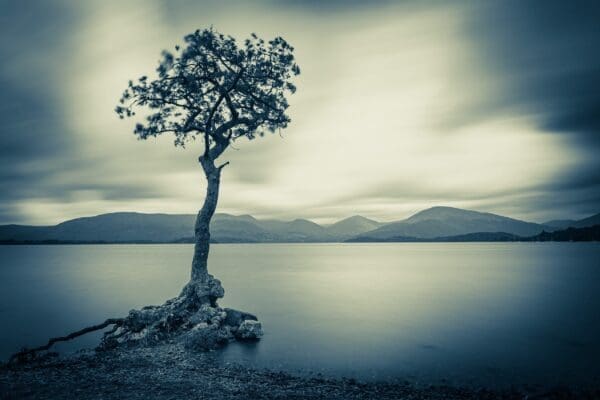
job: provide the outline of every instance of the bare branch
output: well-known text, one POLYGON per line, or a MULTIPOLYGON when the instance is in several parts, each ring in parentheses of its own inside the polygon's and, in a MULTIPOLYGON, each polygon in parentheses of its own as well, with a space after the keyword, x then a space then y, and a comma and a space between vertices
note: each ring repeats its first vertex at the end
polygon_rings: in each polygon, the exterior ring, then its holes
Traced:
POLYGON ((124 318, 112 318, 104 321, 103 323, 84 328, 68 335, 49 339, 48 344, 31 349, 25 349, 11 356, 9 360, 9 363, 26 360, 30 356, 34 356, 38 352, 48 350, 56 343, 59 342, 71 340, 88 333, 103 329, 110 325, 120 325, 124 322, 124 318))

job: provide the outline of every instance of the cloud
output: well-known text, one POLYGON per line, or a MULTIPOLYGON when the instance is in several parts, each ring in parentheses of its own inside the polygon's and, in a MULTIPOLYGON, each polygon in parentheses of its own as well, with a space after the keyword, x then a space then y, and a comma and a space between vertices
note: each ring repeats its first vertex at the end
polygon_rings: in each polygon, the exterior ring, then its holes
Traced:
MULTIPOLYGON (((72 22, 72 14, 59 3, 35 2, 28 4, 16 2, 3 2, 0 23, 4 29, 0 39, 0 53, 3 59, 0 70, 0 117, 2 124, 0 135, 0 179, 2 183, 0 198, 3 210, 15 210, 15 203, 36 193, 43 192, 51 176, 59 170, 70 165, 66 160, 74 149, 67 135, 61 110, 57 103, 61 87, 53 72, 61 64, 62 49, 60 39, 67 33, 72 22)), ((2 211, 4 221, 9 220, 7 211, 2 211)))
POLYGON ((303 74, 297 79, 298 93, 291 98, 292 125, 282 133, 253 141, 239 141, 223 156, 232 163, 225 169, 219 211, 289 219, 305 217, 327 222, 357 213, 383 220, 395 220, 428 206, 443 204, 486 210, 534 219, 582 216, 597 207, 600 190, 596 152, 598 143, 599 56, 593 50, 600 41, 593 16, 599 14, 596 6, 577 3, 536 8, 511 2, 412 2, 278 2, 158 1, 37 3, 30 7, 2 4, 6 35, 0 38, 1 52, 7 62, 0 66, 0 116, 5 122, 0 139, 0 178, 5 189, 0 196, 0 222, 53 223, 72 217, 120 210, 191 213, 199 209, 205 189, 201 170, 197 164, 199 145, 177 150, 169 137, 138 142, 132 133, 132 121, 119 121, 112 110, 128 79, 153 72, 161 50, 175 46, 190 30, 210 26, 241 39, 253 31, 266 38, 282 35, 294 46, 303 74))
POLYGON ((534 1, 526 2, 508 1, 504 2, 489 2, 473 9, 474 15, 470 20, 470 34, 477 40, 481 54, 488 62, 492 73, 503 81, 504 90, 501 96, 505 106, 535 115, 543 131, 573 133, 573 139, 600 147, 600 54, 597 50, 600 39, 598 20, 600 13, 600 3, 585 1, 572 1, 567 4, 559 1, 534 1))

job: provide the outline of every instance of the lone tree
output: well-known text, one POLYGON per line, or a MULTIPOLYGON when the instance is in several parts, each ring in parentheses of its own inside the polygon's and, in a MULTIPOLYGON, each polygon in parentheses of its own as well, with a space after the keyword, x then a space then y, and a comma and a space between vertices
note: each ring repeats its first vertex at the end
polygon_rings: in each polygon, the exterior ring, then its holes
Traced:
POLYGON ((100 348, 109 348, 124 344, 148 344, 175 337, 183 337, 187 345, 202 349, 213 348, 232 339, 254 339, 262 335, 261 327, 253 315, 239 311, 219 308, 216 301, 225 294, 219 280, 208 274, 207 265, 210 237, 209 226, 217 205, 221 172, 229 162, 215 163, 233 141, 243 137, 250 139, 287 127, 291 119, 286 113, 288 106, 286 95, 294 93, 296 88, 290 80, 301 72, 294 60, 293 49, 281 36, 267 42, 253 34, 240 45, 231 37, 219 33, 212 29, 198 30, 185 37, 185 46, 175 46, 175 54, 164 50, 158 67, 156 80, 143 76, 136 81, 130 81, 115 110, 120 118, 133 117, 140 108, 146 117, 135 125, 134 132, 141 140, 172 132, 175 145, 184 147, 189 142, 198 139, 203 143, 203 150, 198 159, 207 180, 206 196, 195 223, 195 243, 190 280, 179 296, 160 306, 150 306, 131 311, 127 317, 108 319, 104 323, 83 329, 66 336, 52 339, 46 345, 33 349, 26 349, 14 355, 12 359, 27 359, 39 351, 48 349, 57 341, 69 340, 86 333, 113 325, 112 329, 105 333, 100 348))
POLYGON ((207 180, 207 190, 204 203, 197 216, 195 227, 195 246, 190 280, 183 294, 187 296, 197 296, 204 301, 215 301, 212 291, 214 279, 206 272, 210 237, 209 226, 217 204, 221 172, 228 162, 217 165, 216 161, 234 140, 244 137, 250 139, 287 127, 290 119, 286 112, 288 105, 286 95, 297 90, 290 79, 300 72, 293 55, 293 49, 281 36, 267 42, 253 34, 239 47, 234 38, 215 32, 212 28, 197 31, 185 37, 186 46, 182 49, 176 46, 177 55, 164 51, 158 69, 158 78, 152 81, 143 75, 136 84, 131 80, 115 110, 121 118, 135 116, 135 108, 143 108, 150 111, 144 122, 137 123, 134 132, 141 140, 170 132, 175 136, 175 146, 183 146, 191 140, 202 139, 204 150, 198 159, 207 180))

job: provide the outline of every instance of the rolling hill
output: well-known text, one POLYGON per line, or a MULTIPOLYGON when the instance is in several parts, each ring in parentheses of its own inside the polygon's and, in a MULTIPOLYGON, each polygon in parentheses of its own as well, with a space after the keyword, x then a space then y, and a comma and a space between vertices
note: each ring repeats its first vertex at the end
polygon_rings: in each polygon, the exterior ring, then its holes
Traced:
POLYGON ((591 227, 596 225, 600 225, 600 213, 580 220, 568 220, 570 219, 562 220, 554 220, 545 222, 543 225, 553 228, 552 231, 557 230, 561 230, 572 227, 575 228, 582 228, 591 227))
POLYGON ((600 213, 588 217, 580 220, 571 225, 572 227, 577 228, 582 228, 591 227, 596 225, 600 225, 600 213))
POLYGON ((553 230, 559 230, 567 228, 571 226, 577 222, 576 220, 564 219, 566 220, 553 220, 547 221, 541 224, 553 230))
MULTIPOLYGON (((156 243, 189 242, 193 241, 195 215, 146 214, 131 212, 119 212, 69 220, 54 226, 0 225, 0 241, 8 241, 21 242, 25 241, 36 242, 50 241, 55 242, 152 242, 156 243)), ((337 241, 338 237, 329 233, 326 228, 307 220, 299 219, 291 221, 267 220, 258 220, 248 215, 237 216, 219 213, 214 216, 211 225, 211 239, 216 242, 314 242, 337 241)))
MULTIPOLYGON (((537 235, 544 231, 557 231, 556 227, 527 222, 493 214, 447 207, 435 207, 419 212, 404 220, 390 223, 381 223, 358 215, 347 218, 325 227, 305 219, 297 219, 290 221, 257 219, 249 215, 215 214, 211 226, 211 237, 214 242, 229 243, 338 242, 346 241, 361 242, 427 241, 510 241, 537 235)), ((0 225, 0 243, 42 242, 61 243, 99 242, 114 243, 180 243, 193 242, 193 230, 195 215, 146 214, 131 212, 121 212, 74 219, 52 226, 0 225)), ((569 224, 581 228, 599 224, 600 213, 569 224)))
POLYGON ((365 232, 367 232, 378 228, 385 224, 357 215, 344 219, 326 227, 327 231, 333 236, 341 238, 350 238, 365 232))
POLYGON ((404 220, 390 223, 371 231, 359 235, 355 241, 366 240, 372 241, 377 240, 385 240, 396 237, 409 237, 429 239, 485 232, 501 232, 521 236, 531 236, 542 232, 546 227, 542 225, 518 220, 494 214, 448 207, 434 207, 419 212, 404 220))

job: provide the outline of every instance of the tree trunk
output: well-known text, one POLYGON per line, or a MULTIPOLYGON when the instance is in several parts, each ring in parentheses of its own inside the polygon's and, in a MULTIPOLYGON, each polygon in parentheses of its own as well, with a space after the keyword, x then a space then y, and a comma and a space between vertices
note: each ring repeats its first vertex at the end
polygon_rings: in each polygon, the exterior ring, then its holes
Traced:
POLYGON ((203 155, 199 160, 203 168, 207 181, 207 191, 203 206, 198 213, 195 224, 195 239, 194 254, 192 264, 191 281, 206 282, 208 278, 207 264, 210 242, 210 223, 216 209, 220 183, 220 174, 221 170, 215 166, 213 160, 203 155))
MULTIPOLYGON (((224 290, 220 281, 208 273, 207 269, 210 241, 210 223, 217 206, 221 170, 227 163, 217 167, 214 162, 223 152, 227 146, 226 142, 217 143, 198 159, 203 169, 207 182, 207 190, 204 203, 197 216, 195 224, 195 244, 192 264, 191 279, 185 287, 179 297, 183 299, 193 308, 199 305, 209 303, 213 308, 217 306, 216 299, 224 297, 224 290)), ((208 149, 209 143, 206 135, 206 148, 208 149)))

